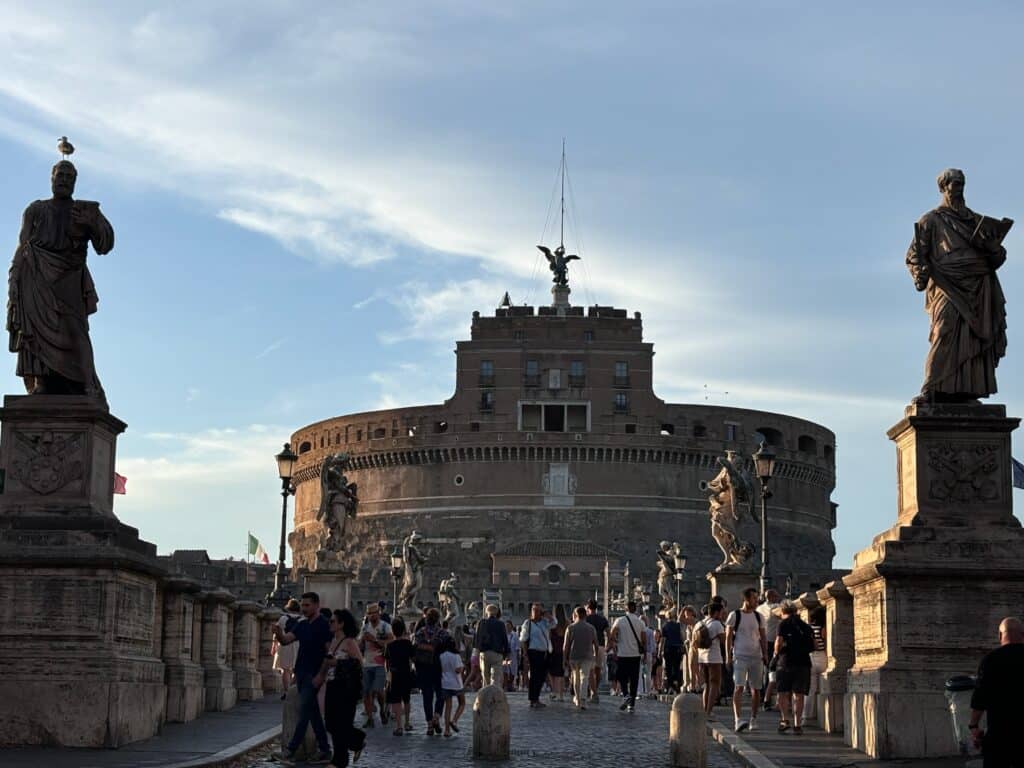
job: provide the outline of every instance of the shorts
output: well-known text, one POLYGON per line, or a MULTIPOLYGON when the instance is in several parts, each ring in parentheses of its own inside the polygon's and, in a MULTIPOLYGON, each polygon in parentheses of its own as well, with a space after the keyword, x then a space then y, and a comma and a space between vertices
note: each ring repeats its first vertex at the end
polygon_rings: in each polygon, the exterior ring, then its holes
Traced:
POLYGON ((441 689, 441 696, 442 700, 447 700, 463 694, 465 690, 464 688, 462 689, 441 689))
POLYGON ((752 690, 760 690, 763 683, 764 667, 762 659, 755 657, 738 657, 733 658, 733 679, 737 690, 747 685, 752 690))
POLYGON ((599 677, 606 664, 607 658, 607 650, 603 647, 598 647, 595 664, 595 668, 598 672, 599 677))
POLYGON ((380 691, 385 691, 386 671, 383 666, 365 666, 363 669, 363 689, 364 695, 380 691))
POLYGON ((777 669, 777 689, 778 693, 792 693, 804 695, 808 694, 810 687, 811 667, 791 667, 793 668, 777 669))

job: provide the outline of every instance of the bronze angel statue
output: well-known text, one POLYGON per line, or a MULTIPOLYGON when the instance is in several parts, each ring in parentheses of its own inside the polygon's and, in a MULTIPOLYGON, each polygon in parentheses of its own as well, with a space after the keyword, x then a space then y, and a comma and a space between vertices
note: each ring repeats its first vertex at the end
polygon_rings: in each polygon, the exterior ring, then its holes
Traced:
POLYGON ((538 245, 537 248, 544 254, 547 259, 549 264, 549 268, 553 274, 553 281, 555 285, 562 286, 568 286, 567 270, 569 261, 581 259, 576 255, 566 255, 564 246, 560 245, 553 252, 546 246, 538 245))
POLYGON ((320 471, 321 491, 320 507, 316 519, 327 527, 327 538, 324 545, 324 549, 335 552, 341 549, 347 518, 355 518, 358 506, 357 483, 349 483, 344 472, 349 463, 348 453, 338 453, 324 458, 320 471))
POLYGON ((717 462, 721 468, 717 475, 706 486, 709 493, 709 507, 712 535, 724 555, 724 561, 715 569, 721 571, 743 565, 754 553, 753 545, 740 539, 737 530, 745 512, 756 521, 760 521, 755 512, 753 482, 749 471, 736 452, 729 450, 724 457, 718 457, 717 462))

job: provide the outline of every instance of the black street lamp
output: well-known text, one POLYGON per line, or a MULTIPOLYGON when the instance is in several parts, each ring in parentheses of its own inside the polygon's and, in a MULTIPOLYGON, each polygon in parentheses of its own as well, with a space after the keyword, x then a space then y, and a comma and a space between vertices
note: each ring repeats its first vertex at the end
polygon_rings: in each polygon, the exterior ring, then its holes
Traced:
POLYGON ((296 492, 291 483, 294 467, 298 457, 291 449, 289 444, 285 443, 281 452, 275 456, 282 485, 282 506, 279 554, 274 582, 274 589, 267 599, 268 603, 282 609, 288 600, 288 595, 284 587, 285 577, 285 557, 287 514, 287 501, 289 496, 296 492))
POLYGON ((767 502, 772 495, 767 486, 773 474, 776 456, 774 452, 762 441, 757 452, 753 454, 754 468, 761 485, 761 556, 760 591, 763 596, 771 583, 768 545, 767 538, 767 525, 768 519, 767 502))
POLYGON ((681 606, 680 601, 681 597, 680 592, 687 560, 687 556, 678 550, 673 556, 674 562, 674 576, 676 583, 676 604, 677 618, 681 620, 681 606))
POLYGON ((403 573, 404 562, 401 549, 397 544, 390 554, 391 568, 391 574, 393 582, 393 609, 394 615, 397 615, 398 608, 397 603, 398 585, 403 573))

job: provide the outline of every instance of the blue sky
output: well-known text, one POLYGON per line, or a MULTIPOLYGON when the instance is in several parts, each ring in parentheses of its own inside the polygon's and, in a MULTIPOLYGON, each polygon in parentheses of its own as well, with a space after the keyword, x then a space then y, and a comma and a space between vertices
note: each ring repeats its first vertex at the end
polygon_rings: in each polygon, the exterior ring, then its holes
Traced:
MULTIPOLYGON (((438 3, 0 3, 0 209, 11 254, 24 205, 46 195, 56 139, 65 133, 77 147, 78 198, 100 200, 118 235, 115 250, 90 262, 101 298, 92 326, 99 370, 114 413, 130 425, 119 445, 119 467, 130 483, 115 511, 162 549, 207 547, 215 556, 241 555, 250 528, 274 553, 280 501, 272 456, 295 427, 329 416, 385 406, 436 402, 452 393, 455 339, 467 337, 472 310, 491 311, 507 288, 516 302, 543 300, 547 287, 534 247, 544 227, 562 138, 566 136, 576 215, 569 238, 587 267, 575 271, 573 299, 642 311, 647 338, 656 344, 655 389, 667 401, 701 401, 706 383, 720 402, 793 414, 823 423, 838 433, 837 568, 895 519, 895 451, 885 434, 920 385, 928 322, 902 262, 915 219, 936 204, 935 174, 948 165, 966 170, 968 205, 984 213, 1021 218, 1022 10, 1016 4, 721 2, 438 3)), ((1000 402, 1022 414, 1017 306, 1023 284, 1021 231, 1012 231, 1001 279, 1009 302, 1009 356, 999 368, 1000 402)), ((7 392, 20 392, 11 355, 1 383, 7 392)))

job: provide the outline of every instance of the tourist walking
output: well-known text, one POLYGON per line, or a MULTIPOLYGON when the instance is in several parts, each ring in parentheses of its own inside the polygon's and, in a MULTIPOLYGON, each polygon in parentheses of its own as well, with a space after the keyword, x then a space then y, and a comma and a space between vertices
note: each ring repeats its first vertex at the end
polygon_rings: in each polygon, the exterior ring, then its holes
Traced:
POLYGON ((482 685, 499 684, 499 677, 502 673, 504 660, 509 654, 509 640, 505 625, 500 618, 500 610, 498 606, 493 604, 488 604, 485 608, 485 617, 477 626, 475 637, 475 646, 479 654, 482 679, 482 685))
POLYGON ((520 668, 520 660, 521 648, 518 634, 512 621, 506 619, 505 623, 508 651, 508 655, 505 660, 504 668, 506 683, 506 690, 513 691, 518 689, 518 680, 520 668))
POLYGON ((391 626, 381 618, 381 610, 378 603, 370 603, 366 608, 366 618, 362 629, 361 640, 363 647, 363 662, 364 676, 363 689, 365 722, 363 728, 374 728, 374 704, 375 698, 379 705, 381 724, 386 724, 388 720, 388 711, 386 706, 384 693, 386 672, 384 654, 386 647, 394 638, 391 626))
POLYGON ((726 621, 726 665, 732 665, 734 688, 733 698, 734 724, 735 731, 756 730, 764 668, 767 662, 767 644, 761 616, 757 611, 758 589, 748 588, 742 592, 743 601, 740 608, 730 613, 726 621), (749 720, 742 718, 744 688, 749 688, 751 697, 751 715, 749 720))
MULTIPOLYGON (((281 645, 275 637, 272 648, 273 656, 273 668, 279 672, 282 685, 282 700, 286 698, 288 689, 292 682, 293 672, 298 646, 294 644, 288 645, 281 645)), ((299 602, 291 597, 285 605, 284 612, 277 622, 279 627, 286 632, 290 630, 291 626, 301 618, 299 602)))
POLYGON ((539 698, 546 678, 548 657, 552 649, 548 624, 544 621, 542 606, 534 602, 531 606, 531 616, 521 625, 519 638, 522 645, 526 650, 525 665, 529 676, 528 689, 529 707, 534 708, 542 708, 546 706, 539 698))
POLYGON ((616 620, 611 629, 611 643, 616 653, 619 682, 627 699, 619 709, 631 712, 635 709, 642 656, 646 651, 646 637, 645 626, 636 613, 636 602, 631 600, 627 604, 627 613, 616 620))
POLYGON ((682 689, 682 669, 684 638, 682 626, 678 620, 676 609, 671 609, 668 614, 668 620, 662 625, 660 642, 662 655, 664 662, 664 688, 667 693, 680 693, 682 689))
POLYGON ((440 626, 440 615, 436 608, 427 609, 422 620, 422 624, 414 635, 414 658, 417 682, 421 692, 428 736, 441 733, 440 719, 444 704, 441 688, 441 671, 439 657, 449 638, 448 632, 440 626))
POLYGON ((1024 635, 1024 626, 1018 618, 1008 617, 1003 619, 998 628, 1000 647, 987 654, 979 665, 976 687, 972 695, 969 726, 975 745, 982 749, 984 768, 1024 768, 1024 752, 1020 744, 1020 728, 1024 720, 1024 635), (981 731, 980 720, 983 714, 987 714, 987 730, 981 731))
MULTIPOLYGON (((781 616, 781 596, 777 590, 770 588, 765 591, 762 604, 757 609, 762 618, 765 631, 767 645, 770 650, 774 648, 781 616)), ((767 672, 767 680, 762 700, 765 712, 771 708, 776 682, 776 671, 769 668, 767 672)))
POLYGON ((328 767, 341 768, 349 764, 349 751, 353 752, 357 761, 365 745, 365 732, 354 727, 353 723, 362 688, 362 656, 356 640, 359 628, 355 617, 347 610, 335 610, 329 623, 333 634, 317 680, 325 680, 325 726, 331 738, 333 753, 328 767))
POLYGON ((825 607, 817 607, 809 613, 809 623, 813 636, 813 649, 810 655, 811 661, 811 674, 810 685, 805 706, 804 719, 817 719, 817 695, 820 677, 827 668, 827 642, 825 622, 827 617, 827 613, 825 607))
POLYGON ((586 701, 592 669, 597 659, 598 644, 596 629, 586 621, 587 613, 583 606, 577 606, 574 611, 575 620, 566 630, 563 645, 563 656, 570 668, 573 703, 578 709, 586 709, 586 701))
POLYGON ((698 622, 696 609, 691 605, 685 605, 682 610, 681 624, 684 635, 683 684, 684 688, 687 692, 697 693, 701 691, 698 655, 698 651, 694 637, 695 629, 698 622))
POLYGON ((725 654, 725 629, 721 621, 724 608, 722 603, 712 602, 706 608, 706 617, 696 625, 694 632, 694 642, 697 648, 700 677, 703 683, 703 701, 705 713, 710 715, 720 695, 725 654))
POLYGON ((645 651, 642 658, 642 693, 646 696, 653 696, 655 689, 655 679, 659 660, 656 652, 657 646, 657 634, 650 624, 650 618, 645 615, 641 619, 645 628, 645 651))
POLYGON ((406 635, 406 627, 402 617, 396 617, 391 625, 394 638, 385 648, 384 654, 387 677, 385 696, 386 703, 390 706, 395 725, 393 733, 396 737, 402 735, 404 721, 404 731, 409 733, 413 730, 410 719, 411 711, 411 693, 413 682, 411 663, 413 655, 412 641, 406 635))
POLYGON ((597 704, 599 700, 599 687, 607 660, 606 651, 607 636, 609 625, 608 621, 601 611, 602 608, 595 599, 590 599, 587 604, 587 622, 594 627, 597 638, 597 655, 590 683, 590 701, 597 704))
POLYGON ((445 724, 444 737, 450 737, 452 732, 459 732, 458 721, 465 709, 465 697, 463 679, 464 665, 462 656, 458 651, 454 639, 449 636, 440 656, 442 697, 444 701, 444 710, 445 724), (452 715, 452 698, 458 698, 458 707, 454 715, 452 715))
POLYGON ((555 616, 550 631, 550 641, 552 649, 548 661, 549 684, 551 689, 551 701, 564 701, 564 687, 565 669, 563 649, 565 635, 568 625, 563 607, 560 603, 556 608, 555 616))
POLYGON ((813 649, 813 634, 811 628, 799 616, 796 604, 787 600, 782 607, 783 619, 779 625, 775 646, 775 653, 777 657, 777 676, 776 680, 781 718, 778 730, 783 733, 792 725, 794 734, 802 734, 802 722, 805 699, 810 687, 811 661, 810 655, 813 649))
POLYGON ((320 613, 319 596, 314 591, 301 594, 300 607, 302 618, 286 633, 277 623, 273 627, 274 636, 279 644, 286 646, 298 642, 298 649, 294 669, 294 679, 299 695, 299 715, 294 732, 285 749, 275 755, 282 762, 293 760, 296 750, 305 737, 307 727, 312 726, 319 749, 318 760, 327 761, 330 756, 330 752, 327 735, 318 700, 319 683, 316 679, 325 657, 332 634, 329 624, 320 613))

